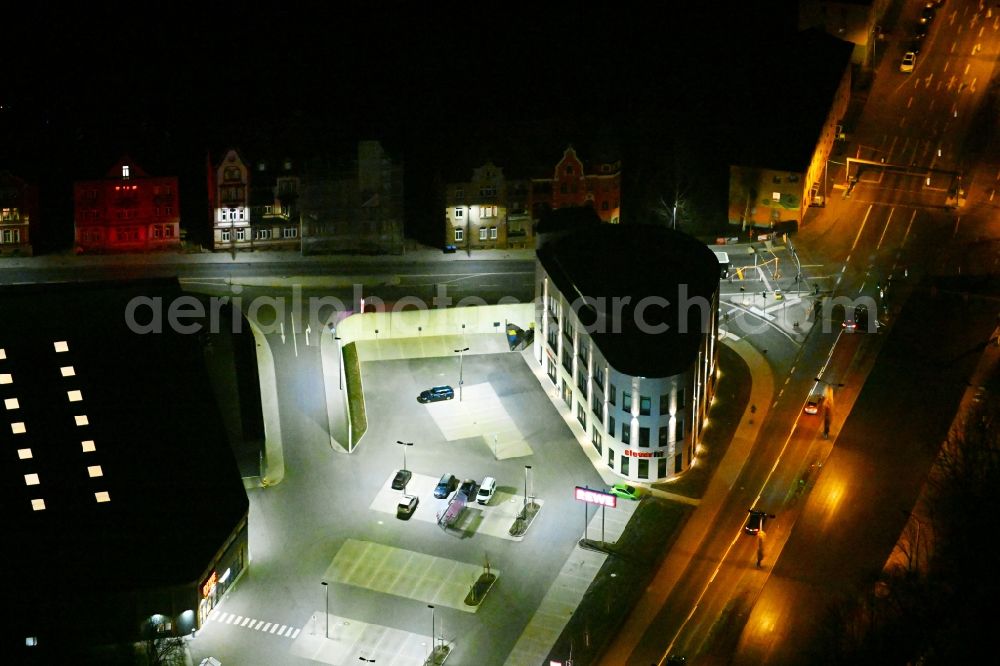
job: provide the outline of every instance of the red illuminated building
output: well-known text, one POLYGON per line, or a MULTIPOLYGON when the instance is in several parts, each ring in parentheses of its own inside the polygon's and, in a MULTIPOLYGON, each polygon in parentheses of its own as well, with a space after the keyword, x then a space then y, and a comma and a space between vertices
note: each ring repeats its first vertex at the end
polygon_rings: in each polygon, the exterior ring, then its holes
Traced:
POLYGON ((530 198, 532 217, 537 220, 541 218, 545 211, 564 208, 592 206, 602 221, 608 223, 618 223, 620 219, 621 160, 604 160, 592 165, 587 170, 573 147, 569 146, 555 167, 552 178, 532 178, 530 198))
POLYGON ((180 243, 178 192, 177 177, 152 177, 125 157, 114 165, 103 179, 74 182, 75 230, 75 245, 78 252, 125 251, 145 251, 178 247, 180 243))

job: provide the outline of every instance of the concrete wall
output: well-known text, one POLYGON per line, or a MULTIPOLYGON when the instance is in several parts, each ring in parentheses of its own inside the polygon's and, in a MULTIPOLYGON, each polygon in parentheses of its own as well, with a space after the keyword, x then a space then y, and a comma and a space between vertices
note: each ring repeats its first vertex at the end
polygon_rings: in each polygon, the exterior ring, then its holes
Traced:
MULTIPOLYGON (((410 337, 490 333, 504 333, 506 323, 510 320, 526 330, 534 321, 535 311, 534 304, 530 302, 505 305, 485 305, 466 307, 436 308, 416 310, 411 307, 403 311, 356 314, 347 317, 337 324, 337 334, 345 345, 355 341, 410 337)), ((394 306, 397 310, 407 303, 403 300, 394 306)))

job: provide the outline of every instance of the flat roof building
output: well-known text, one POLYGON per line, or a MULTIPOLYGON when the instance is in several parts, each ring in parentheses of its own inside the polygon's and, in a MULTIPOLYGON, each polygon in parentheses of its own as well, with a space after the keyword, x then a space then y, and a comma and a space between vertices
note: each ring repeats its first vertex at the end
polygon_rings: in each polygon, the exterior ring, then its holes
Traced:
POLYGON ((588 225, 577 232, 552 238, 536 251, 536 321, 541 329, 534 342, 534 356, 608 467, 625 478, 646 483, 672 478, 690 467, 716 382, 720 262, 707 246, 688 235, 661 227, 629 225, 588 225))
POLYGON ((248 565, 247 526, 248 501, 208 378, 198 336, 174 330, 166 314, 170 305, 186 298, 175 278, 114 283, 43 284, 0 287, 0 394, 5 422, 0 424, 0 510, 4 516, 6 543, 0 555, 0 574, 6 597, 16 601, 2 626, 0 652, 20 663, 59 663, 64 651, 137 640, 146 631, 165 636, 186 634, 200 626, 215 603, 248 565), (135 324, 156 328, 156 309, 163 313, 159 332, 141 332, 135 324))

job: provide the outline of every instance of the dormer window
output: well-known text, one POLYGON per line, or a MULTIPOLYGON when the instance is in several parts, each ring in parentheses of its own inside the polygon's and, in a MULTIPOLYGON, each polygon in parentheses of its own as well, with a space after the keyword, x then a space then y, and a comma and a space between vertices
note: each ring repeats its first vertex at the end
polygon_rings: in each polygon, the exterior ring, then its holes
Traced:
POLYGON ((122 166, 122 178, 127 180, 130 176, 130 166, 126 164, 122 166))

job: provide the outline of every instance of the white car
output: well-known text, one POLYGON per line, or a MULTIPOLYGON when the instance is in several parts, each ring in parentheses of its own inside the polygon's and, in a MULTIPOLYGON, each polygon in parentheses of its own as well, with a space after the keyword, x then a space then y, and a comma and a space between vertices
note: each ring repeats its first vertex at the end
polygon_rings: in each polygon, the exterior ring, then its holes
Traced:
POLYGON ((477 495, 477 502, 482 505, 487 505, 490 501, 496 490, 496 479, 487 475, 483 480, 477 495))
POLYGON ((915 64, 916 55, 913 51, 908 51, 903 56, 900 66, 900 72, 913 72, 915 64))

